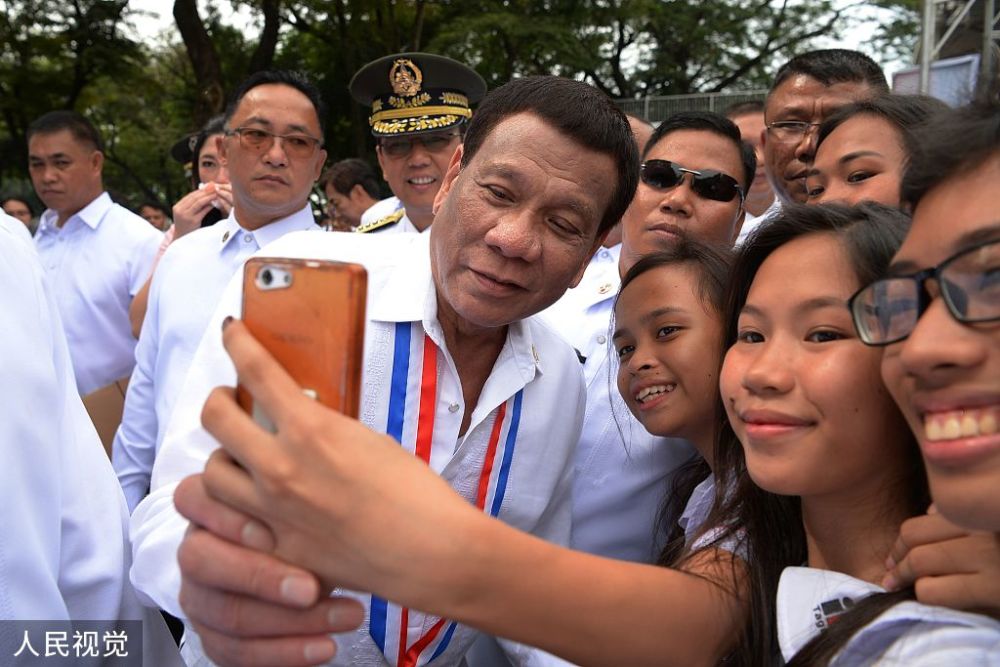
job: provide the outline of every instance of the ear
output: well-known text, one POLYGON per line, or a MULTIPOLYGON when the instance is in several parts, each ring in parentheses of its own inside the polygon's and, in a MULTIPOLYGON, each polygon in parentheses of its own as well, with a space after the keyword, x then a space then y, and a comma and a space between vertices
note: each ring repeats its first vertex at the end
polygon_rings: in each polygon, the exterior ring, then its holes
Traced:
POLYGON ((761 131, 760 140, 762 150, 765 145, 766 145, 767 137, 767 127, 765 126, 761 131))
POLYGON ((324 149, 319 149, 317 159, 314 172, 314 182, 319 180, 320 177, 327 159, 327 151, 324 149))
POLYGON ((446 198, 451 189, 452 185, 461 171, 461 160, 464 149, 464 145, 460 144, 456 149, 450 161, 448 169, 445 175, 440 188, 436 195, 433 203, 432 212, 436 215, 446 198))
POLYGON ((104 153, 98 150, 94 150, 91 155, 91 166, 94 171, 98 174, 102 172, 104 161, 104 153))
POLYGON ((220 161, 224 161, 227 162, 228 160, 227 141, 226 143, 227 135, 221 135, 216 138, 216 145, 220 161))
POLYGON ((363 186, 359 182, 353 186, 348 194, 348 198, 353 201, 358 201, 363 199, 367 193, 363 186))
POLYGON ((570 283, 569 288, 576 287, 580 282, 591 260, 595 254, 603 245, 610 230, 610 229, 599 234, 593 245, 588 252, 584 261, 570 283))

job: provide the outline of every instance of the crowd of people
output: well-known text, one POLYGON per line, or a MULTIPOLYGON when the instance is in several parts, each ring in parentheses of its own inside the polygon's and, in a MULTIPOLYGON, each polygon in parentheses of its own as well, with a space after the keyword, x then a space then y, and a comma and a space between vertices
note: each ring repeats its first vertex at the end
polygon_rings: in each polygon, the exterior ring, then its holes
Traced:
POLYGON ((12 479, 2 514, 13 526, 0 545, 5 619, 142 619, 147 664, 230 665, 771 665, 1000 665, 1000 214, 992 188, 1000 179, 1000 98, 986 81, 977 100, 957 110, 929 97, 892 94, 877 63, 855 51, 832 49, 797 54, 779 69, 764 102, 737 105, 725 113, 679 112, 656 124, 624 113, 593 86, 554 76, 519 77, 493 90, 467 65, 430 53, 394 53, 358 71, 349 93, 366 107, 388 199, 372 166, 355 157, 326 164, 324 106, 317 90, 300 72, 260 71, 239 85, 224 113, 173 147, 174 158, 191 165, 192 189, 169 212, 148 203, 136 215, 113 202, 102 186, 102 137, 83 115, 55 110, 34 121, 28 133, 29 174, 44 210, 31 240, 29 203, 7 198, 0 223, 0 269, 8 286, 0 300, 12 392, 0 429, 12 479), (368 272, 360 416, 354 420, 314 402, 240 322, 244 263, 253 255, 360 263, 368 272), (238 406, 233 389, 238 379, 268 423, 238 406), (318 186, 329 206, 314 212, 311 197, 318 186), (172 624, 179 654, 157 612, 172 624), (24 603, 42 585, 43 602, 24 603))

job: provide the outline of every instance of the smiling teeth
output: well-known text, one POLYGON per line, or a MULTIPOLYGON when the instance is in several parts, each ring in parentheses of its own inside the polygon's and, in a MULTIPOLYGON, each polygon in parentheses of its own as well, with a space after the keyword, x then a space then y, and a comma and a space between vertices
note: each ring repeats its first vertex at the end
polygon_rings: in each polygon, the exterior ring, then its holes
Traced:
POLYGON ((641 390, 635 397, 636 400, 641 403, 645 402, 648 398, 671 392, 675 388, 676 384, 670 384, 666 385, 660 385, 648 387, 641 390))
POLYGON ((925 436, 928 441, 952 440, 962 437, 971 437, 992 435, 998 433, 998 418, 1000 411, 997 405, 981 409, 972 409, 939 413, 928 413, 924 415, 924 426, 925 436))
POLYGON ((436 179, 432 177, 417 177, 409 179, 410 183, 418 185, 427 185, 433 183, 436 179))

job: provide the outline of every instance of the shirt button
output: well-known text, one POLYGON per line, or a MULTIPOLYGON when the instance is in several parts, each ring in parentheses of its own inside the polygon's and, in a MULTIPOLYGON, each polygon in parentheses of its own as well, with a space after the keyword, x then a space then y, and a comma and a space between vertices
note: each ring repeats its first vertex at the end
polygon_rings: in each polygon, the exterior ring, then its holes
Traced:
POLYGON ((225 243, 228 239, 230 236, 230 232, 228 231, 226 231, 223 236, 222 238, 222 242, 225 243))
POLYGON ((249 243, 253 242, 253 236, 248 234, 249 235, 244 235, 243 239, 245 243, 249 243))
POLYGON ((602 345, 606 343, 606 336, 602 335, 598 335, 597 338, 597 342, 602 345))
POLYGON ((457 412, 460 406, 456 403, 452 403, 448 407, 449 412, 453 413, 457 412))

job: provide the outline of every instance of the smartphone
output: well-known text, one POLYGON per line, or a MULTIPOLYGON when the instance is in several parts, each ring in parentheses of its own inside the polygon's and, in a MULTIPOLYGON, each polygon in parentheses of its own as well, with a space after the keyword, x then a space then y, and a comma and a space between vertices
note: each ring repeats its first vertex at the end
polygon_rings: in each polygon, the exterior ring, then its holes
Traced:
MULTIPOLYGON (((361 265, 333 261, 256 257, 247 261, 244 269, 242 318, 246 327, 303 389, 304 393, 330 408, 357 419, 359 410, 367 286, 367 273, 361 265)), ((237 402, 259 423, 273 432, 275 426, 254 403, 252 396, 237 382, 237 402)))

